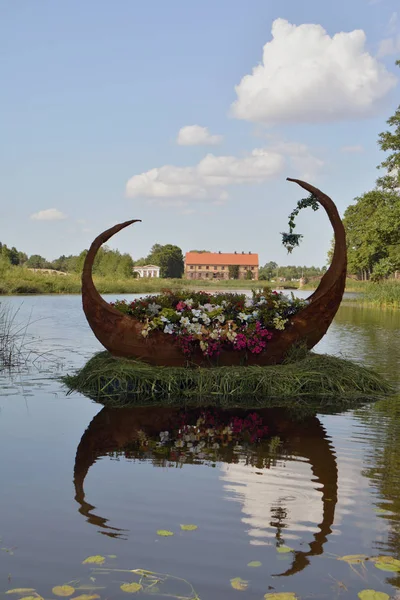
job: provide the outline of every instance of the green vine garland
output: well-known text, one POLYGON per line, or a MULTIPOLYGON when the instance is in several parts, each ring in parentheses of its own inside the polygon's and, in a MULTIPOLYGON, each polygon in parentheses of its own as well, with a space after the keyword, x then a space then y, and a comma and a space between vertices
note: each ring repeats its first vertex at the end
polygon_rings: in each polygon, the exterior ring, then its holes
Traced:
POLYGON ((300 240, 303 236, 302 234, 298 234, 292 233, 296 226, 295 223, 295 217, 297 216, 301 209, 305 208, 310 207, 315 211, 319 209, 319 204, 317 199, 315 195, 311 193, 307 198, 304 198, 298 201, 297 206, 292 212, 289 216, 289 222, 288 220, 289 229, 289 233, 285 232, 281 233, 282 237, 282 244, 285 246, 289 253, 291 253, 293 249, 299 245, 300 240))

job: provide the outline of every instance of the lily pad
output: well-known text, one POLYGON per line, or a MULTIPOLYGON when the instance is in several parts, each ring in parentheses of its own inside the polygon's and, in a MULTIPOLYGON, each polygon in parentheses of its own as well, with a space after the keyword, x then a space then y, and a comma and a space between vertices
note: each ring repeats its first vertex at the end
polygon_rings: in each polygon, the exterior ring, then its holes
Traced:
POLYGON ((158 530, 157 533, 157 535, 164 537, 169 537, 174 535, 174 533, 170 531, 166 530, 158 530))
POLYGON ((141 590, 142 589, 142 585, 138 583, 134 582, 130 583, 122 584, 120 587, 121 590, 128 593, 135 593, 141 590))
POLYGON ((375 567, 383 571, 392 572, 400 572, 400 567, 397 566, 389 563, 385 563, 377 562, 375 563, 375 567))
POLYGON ((281 554, 283 554, 293 552, 293 549, 287 546, 283 545, 277 548, 277 552, 281 554))
POLYGON ((384 571, 393 572, 400 572, 400 560, 394 558, 390 556, 383 555, 383 556, 372 557, 371 560, 375 565, 379 569, 384 571))
POLYGON ((71 586, 67 585, 62 585, 64 586, 57 586, 53 587, 52 591, 54 595, 62 597, 66 597, 70 596, 75 592, 75 588, 71 586))
POLYGON ((368 560, 368 556, 367 556, 363 554, 355 554, 353 555, 346 555, 338 558, 338 560, 343 561, 349 564, 358 564, 362 563, 366 560, 368 560))
POLYGON ((297 597, 295 593, 291 592, 283 592, 279 593, 268 593, 263 596, 267 600, 297 600, 297 597))
POLYGON ((240 591, 244 591, 247 589, 248 585, 248 581, 244 580, 239 577, 230 580, 231 585, 233 589, 240 591))
POLYGON ((358 597, 362 600, 390 600, 390 599, 389 595, 383 592, 378 592, 374 590, 368 589, 364 590, 363 590, 358 593, 358 597))
POLYGON ((41 596, 37 595, 33 596, 26 596, 20 599, 23 600, 44 600, 41 596))
POLYGON ((198 526, 193 524, 181 524, 180 526, 182 531, 193 531, 198 529, 198 526))
POLYGON ((81 595, 80 595, 73 598, 70 600, 96 600, 100 598, 100 596, 95 594, 91 595, 85 594, 81 595))
POLYGON ((95 556, 90 556, 85 559, 82 564, 103 564, 105 561, 106 560, 104 556, 98 555, 93 555, 95 556))
POLYGON ((249 562, 247 566, 250 567, 256 568, 257 567, 261 567, 262 565, 263 564, 259 561, 253 561, 249 562))

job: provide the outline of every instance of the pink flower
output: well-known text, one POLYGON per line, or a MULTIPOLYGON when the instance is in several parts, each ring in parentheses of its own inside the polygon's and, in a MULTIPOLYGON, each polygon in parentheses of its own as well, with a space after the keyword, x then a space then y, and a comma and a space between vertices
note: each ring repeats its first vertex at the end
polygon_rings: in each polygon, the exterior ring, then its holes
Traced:
POLYGON ((176 306, 176 310, 181 311, 182 311, 186 308, 186 304, 182 301, 181 302, 180 300, 176 306))

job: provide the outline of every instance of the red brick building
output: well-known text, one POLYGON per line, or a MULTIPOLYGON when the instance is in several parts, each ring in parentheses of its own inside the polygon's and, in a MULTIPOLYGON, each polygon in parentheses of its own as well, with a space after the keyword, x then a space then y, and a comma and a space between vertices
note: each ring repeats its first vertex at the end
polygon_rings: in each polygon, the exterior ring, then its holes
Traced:
POLYGON ((254 280, 258 280, 259 263, 258 254, 248 253, 227 253, 191 252, 187 252, 185 258, 185 277, 188 279, 229 279, 229 267, 238 266, 239 270, 239 279, 245 279, 249 270, 254 280))

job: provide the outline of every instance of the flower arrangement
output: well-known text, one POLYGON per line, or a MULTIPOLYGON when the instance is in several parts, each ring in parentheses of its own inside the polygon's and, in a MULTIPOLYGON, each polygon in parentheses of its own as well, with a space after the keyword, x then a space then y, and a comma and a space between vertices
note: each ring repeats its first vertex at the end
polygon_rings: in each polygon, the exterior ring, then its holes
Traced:
POLYGON ((198 347, 206 357, 217 357, 223 349, 242 351, 258 354, 264 351, 276 331, 285 329, 292 316, 306 305, 307 301, 266 289, 253 292, 251 297, 244 294, 228 293, 211 294, 206 292, 167 292, 160 295, 140 298, 128 304, 124 299, 111 304, 123 313, 133 317, 143 324, 141 334, 145 339, 158 330, 174 337, 186 356, 190 356, 198 347))

